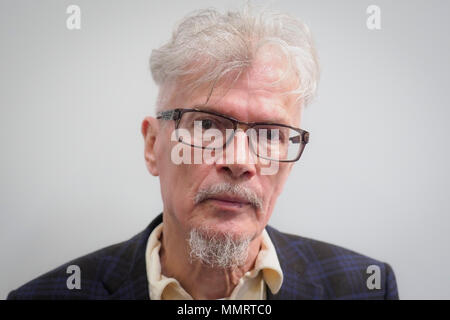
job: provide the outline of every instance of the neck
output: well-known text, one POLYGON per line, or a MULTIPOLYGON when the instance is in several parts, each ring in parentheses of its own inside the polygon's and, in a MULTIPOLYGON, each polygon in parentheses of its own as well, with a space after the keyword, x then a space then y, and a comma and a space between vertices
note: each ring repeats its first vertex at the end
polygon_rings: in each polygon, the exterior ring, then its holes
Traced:
POLYGON ((189 255, 190 249, 186 237, 186 233, 175 230, 175 226, 165 219, 163 226, 160 254, 161 271, 165 276, 177 279, 185 290, 195 299, 217 299, 230 296, 233 290, 247 271, 251 270, 254 266, 256 258, 259 252, 261 244, 261 235, 254 238, 249 245, 248 256, 245 263, 241 266, 231 269, 218 268, 207 265, 198 260, 192 260, 189 255), (164 235, 170 234, 170 237, 164 235))

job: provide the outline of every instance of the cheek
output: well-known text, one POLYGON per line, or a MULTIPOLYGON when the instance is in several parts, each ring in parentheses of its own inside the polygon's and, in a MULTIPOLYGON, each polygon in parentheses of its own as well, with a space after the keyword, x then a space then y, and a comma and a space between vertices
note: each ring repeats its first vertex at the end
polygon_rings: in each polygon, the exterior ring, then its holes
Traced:
POLYGON ((160 174, 160 182, 164 193, 163 198, 167 209, 177 214, 178 218, 182 220, 194 208, 194 204, 193 200, 201 183, 209 173, 207 166, 201 165, 183 164, 177 165, 171 162, 169 157, 165 164, 163 169, 160 174))
POLYGON ((171 140, 171 132, 165 132, 165 139, 159 141, 156 146, 157 158, 157 164, 159 172, 161 187, 165 204, 171 203, 172 209, 185 211, 193 205, 192 201, 198 186, 210 170, 210 165, 182 163, 189 160, 182 157, 185 152, 190 152, 190 162, 194 161, 194 149, 171 140), (174 156, 176 161, 171 161, 174 156), (177 154, 181 150, 183 151, 177 154))
POLYGON ((278 172, 276 175, 266 176, 265 186, 267 186, 263 189, 267 191, 271 191, 267 193, 271 197, 267 199, 270 210, 271 208, 272 210, 276 200, 282 191, 285 183, 290 172, 292 165, 288 164, 281 164, 278 172))
POLYGON ((180 177, 185 177, 189 173, 185 170, 183 165, 177 165, 171 161, 172 142, 166 143, 168 138, 170 142, 170 134, 163 143, 160 139, 155 147, 157 156, 157 165, 159 174, 161 193, 165 210, 173 211, 178 206, 177 202, 181 200, 180 191, 184 188, 183 184, 184 180, 180 177))

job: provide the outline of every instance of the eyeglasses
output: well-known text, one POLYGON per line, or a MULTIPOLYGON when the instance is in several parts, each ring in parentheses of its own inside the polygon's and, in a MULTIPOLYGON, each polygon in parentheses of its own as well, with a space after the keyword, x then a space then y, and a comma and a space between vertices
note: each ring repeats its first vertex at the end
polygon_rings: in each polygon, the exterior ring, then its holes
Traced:
POLYGON ((248 137, 250 149, 259 157, 267 160, 283 162, 294 162, 299 160, 305 146, 309 141, 309 132, 302 129, 293 127, 283 124, 264 122, 244 122, 222 114, 211 111, 196 108, 192 109, 176 109, 164 111, 157 113, 157 119, 175 121, 175 132, 177 140, 182 143, 198 148, 207 149, 225 149, 228 144, 233 138, 238 128, 244 126, 244 131, 248 137), (189 140, 183 136, 183 132, 188 134, 189 140), (213 135, 214 139, 210 139, 213 135))

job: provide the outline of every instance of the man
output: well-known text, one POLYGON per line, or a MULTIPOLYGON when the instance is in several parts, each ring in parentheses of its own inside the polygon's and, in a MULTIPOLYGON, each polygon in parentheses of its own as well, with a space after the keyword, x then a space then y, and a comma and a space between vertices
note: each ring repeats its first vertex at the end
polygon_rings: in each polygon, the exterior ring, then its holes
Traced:
POLYGON ((10 299, 180 299, 398 299, 395 277, 389 265, 330 244, 282 233, 267 225, 276 201, 294 164, 300 157, 309 139, 309 133, 300 128, 303 109, 312 99, 316 90, 319 72, 317 57, 308 27, 287 15, 266 12, 254 14, 247 10, 222 14, 212 10, 203 10, 186 17, 177 27, 170 41, 159 49, 152 52, 150 62, 153 78, 160 88, 156 117, 144 118, 141 129, 145 142, 145 161, 150 174, 159 177, 164 208, 162 213, 142 232, 129 240, 98 251, 68 263, 38 278, 10 293, 10 299), (81 272, 78 287, 69 286, 68 266, 76 266, 81 272))

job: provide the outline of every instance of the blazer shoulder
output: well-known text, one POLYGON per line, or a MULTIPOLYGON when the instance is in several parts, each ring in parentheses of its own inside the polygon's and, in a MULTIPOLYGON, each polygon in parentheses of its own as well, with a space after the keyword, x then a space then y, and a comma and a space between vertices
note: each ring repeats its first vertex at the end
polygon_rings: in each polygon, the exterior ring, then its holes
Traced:
POLYGON ((281 232, 271 227, 266 228, 275 247, 283 270, 283 264, 286 270, 294 270, 296 275, 308 279, 322 288, 324 296, 328 298, 353 299, 398 299, 398 293, 395 275, 391 266, 387 263, 380 261, 346 248, 326 242, 291 234, 281 232), (291 268, 288 266, 296 266, 291 268))
POLYGON ((106 247, 68 262, 44 274, 14 290, 9 293, 7 299, 11 300, 18 299, 102 299, 108 297, 115 289, 121 285, 129 273, 136 258, 141 253, 138 249, 139 243, 145 240, 145 230, 128 240, 115 244, 106 247), (79 287, 75 287, 76 280, 77 275, 79 278, 79 287))

